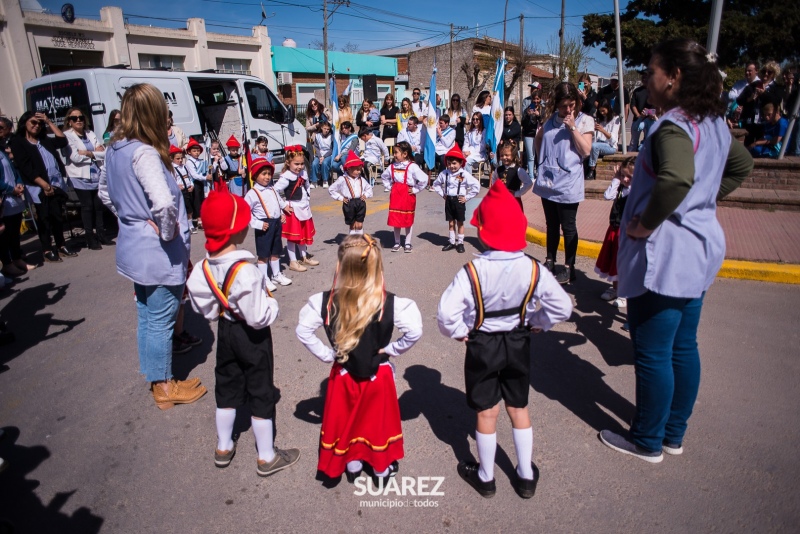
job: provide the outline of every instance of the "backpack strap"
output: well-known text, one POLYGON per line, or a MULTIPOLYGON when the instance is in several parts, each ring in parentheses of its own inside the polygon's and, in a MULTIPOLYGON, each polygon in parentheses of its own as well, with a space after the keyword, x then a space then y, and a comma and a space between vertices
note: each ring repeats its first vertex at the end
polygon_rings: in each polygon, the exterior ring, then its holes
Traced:
POLYGON ((238 273, 244 265, 250 263, 245 260, 240 260, 236 262, 228 269, 221 287, 214 278, 209 265, 208 260, 204 260, 202 266, 203 272, 208 285, 215 297, 220 302, 220 316, 221 318, 226 310, 237 322, 243 319, 231 309, 228 299, 232 285, 238 273))
POLYGON ((464 267, 471 285, 474 300, 476 308, 476 316, 473 330, 478 330, 484 321, 485 313, 481 286, 477 271, 472 262, 468 262, 464 267))

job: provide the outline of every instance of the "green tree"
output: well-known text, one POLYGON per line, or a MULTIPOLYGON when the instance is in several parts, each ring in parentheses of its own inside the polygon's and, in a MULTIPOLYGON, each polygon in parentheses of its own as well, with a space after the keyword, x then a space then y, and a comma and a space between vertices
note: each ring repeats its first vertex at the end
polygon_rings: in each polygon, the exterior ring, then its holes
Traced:
MULTIPOLYGON (((720 67, 739 66, 750 60, 762 61, 768 59, 784 60, 800 58, 800 12, 795 1, 779 0, 724 0, 724 4, 718 49, 720 67)), ((711 11, 711 0, 631 0, 621 15, 621 31, 623 55, 627 66, 632 67, 648 64, 651 48, 656 44, 667 39, 677 37, 691 38, 704 45, 707 41, 711 11)), ((598 46, 611 57, 616 57, 615 27, 613 15, 589 14, 584 17, 582 35, 585 46, 598 46)))

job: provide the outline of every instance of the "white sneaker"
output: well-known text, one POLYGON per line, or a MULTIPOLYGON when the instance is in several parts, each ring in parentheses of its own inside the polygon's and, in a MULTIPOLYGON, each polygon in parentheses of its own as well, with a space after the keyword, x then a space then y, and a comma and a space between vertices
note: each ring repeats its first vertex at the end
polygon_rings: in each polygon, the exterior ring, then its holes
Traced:
POLYGON ((384 192, 390 192, 391 190, 390 188, 386 187, 384 187, 384 192))
POLYGON ((275 275, 272 279, 273 282, 282 286, 287 286, 292 284, 292 280, 287 277, 281 273, 275 275))
POLYGON ((312 182, 309 187, 311 189, 315 189, 316 187, 316 185, 312 182))
POLYGON ((627 306, 627 299, 622 297, 619 297, 614 300, 613 305, 618 308, 626 308, 627 306))
POLYGON ((617 299, 617 290, 612 286, 608 288, 601 294, 600 298, 607 301, 612 301, 617 299))
POLYGON ((328 183, 326 182, 323 183, 323 188, 326 189, 328 189, 328 183))
POLYGON ((269 291, 272 292, 276 291, 278 287, 269 279, 266 279, 266 286, 269 291))

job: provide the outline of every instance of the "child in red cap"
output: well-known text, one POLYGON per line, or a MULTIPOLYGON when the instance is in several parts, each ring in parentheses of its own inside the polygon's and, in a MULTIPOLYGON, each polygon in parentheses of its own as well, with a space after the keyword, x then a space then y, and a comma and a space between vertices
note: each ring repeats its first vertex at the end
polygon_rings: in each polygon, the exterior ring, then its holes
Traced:
POLYGON ((226 142, 226 146, 228 153, 224 158, 227 168, 225 171, 228 182, 228 188, 231 193, 244 197, 244 181, 243 176, 245 172, 240 160, 240 153, 241 145, 232 134, 226 142))
POLYGON ((480 191, 480 184, 464 167, 466 159, 456 143, 445 155, 445 163, 446 167, 438 176, 433 184, 433 190, 445 199, 445 216, 449 226, 449 243, 443 247, 441 251, 448 251, 455 248, 458 253, 464 253, 464 226, 466 207, 466 202, 475 197, 480 191), (456 241, 456 229, 458 233, 456 241))
POLYGON ((191 138, 185 149, 186 155, 185 169, 193 181, 193 219, 194 227, 198 227, 198 220, 202 204, 205 198, 206 183, 210 183, 212 177, 207 160, 200 158, 205 148, 193 138, 191 138))
POLYGON ((192 273, 187 283, 193 307, 211 321, 219 320, 215 371, 216 423, 218 438, 214 459, 216 467, 228 467, 236 451, 236 444, 232 438, 236 409, 247 402, 252 415, 252 426, 258 450, 257 473, 261 476, 271 475, 296 463, 299 458, 299 449, 280 450, 274 447, 274 428, 275 406, 281 396, 273 381, 274 373, 273 348, 270 326, 278 316, 278 302, 267 292, 265 275, 250 262, 253 258, 250 252, 236 249, 245 239, 251 219, 250 208, 243 198, 224 191, 212 191, 203 204, 201 215, 206 237, 207 258, 192 273))
POLYGON ((526 246, 527 220, 516 200, 501 181, 496 181, 474 213, 471 224, 478 228, 478 237, 487 250, 461 270, 441 297, 437 318, 440 331, 446 336, 466 343, 465 376, 467 403, 477 414, 476 442, 480 463, 462 461, 458 465, 458 474, 484 497, 495 495, 494 464, 496 445, 496 425, 501 398, 512 423, 514 443, 518 462, 513 486, 519 497, 533 498, 538 480, 538 470, 532 461, 533 432, 527 406, 530 383, 530 332, 548 331, 555 324, 568 319, 572 311, 572 301, 548 270, 522 251, 526 246))
POLYGON ((334 200, 343 202, 342 209, 346 223, 350 228, 350 234, 363 234, 363 224, 366 214, 366 199, 373 197, 373 189, 367 180, 362 177, 364 165, 362 161, 353 150, 348 152, 347 158, 343 166, 345 173, 341 176, 330 186, 329 193, 334 200))

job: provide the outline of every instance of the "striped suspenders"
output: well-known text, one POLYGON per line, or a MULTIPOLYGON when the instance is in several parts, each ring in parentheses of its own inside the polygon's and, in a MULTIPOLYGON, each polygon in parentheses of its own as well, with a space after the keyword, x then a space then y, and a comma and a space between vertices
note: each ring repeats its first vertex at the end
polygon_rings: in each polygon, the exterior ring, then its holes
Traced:
POLYGON ((476 317, 473 331, 477 331, 482 325, 485 319, 510 316, 519 314, 520 321, 518 327, 525 327, 525 320, 526 308, 539 281, 539 267, 537 262, 531 257, 532 265, 531 281, 527 292, 519 308, 510 308, 501 310, 485 311, 481 286, 477 271, 472 262, 468 263, 464 267, 471 285, 476 308, 476 317))
MULTIPOLYGON (((243 319, 231 309, 228 299, 232 285, 241 268, 250 263, 245 260, 241 260, 234 263, 228 270, 225 276, 222 286, 220 287, 214 278, 209 265, 208 260, 204 260, 202 266, 203 272, 208 285, 215 297, 220 302, 220 316, 221 318, 226 310, 236 321, 242 321, 243 319)), ((268 295, 271 297, 271 293, 267 290, 268 295)))

